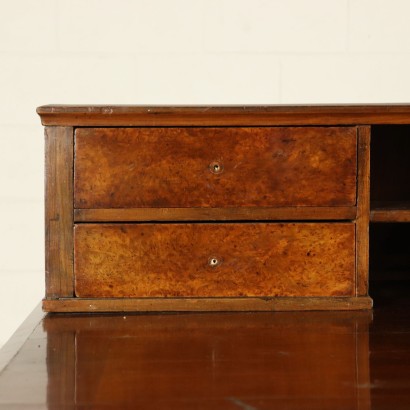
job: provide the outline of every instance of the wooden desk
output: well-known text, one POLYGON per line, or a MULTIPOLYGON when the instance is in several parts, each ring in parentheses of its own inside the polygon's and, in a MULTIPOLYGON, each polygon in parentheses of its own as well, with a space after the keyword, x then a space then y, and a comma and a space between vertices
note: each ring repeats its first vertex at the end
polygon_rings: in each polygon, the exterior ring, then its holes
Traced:
POLYGON ((50 314, 42 318, 40 306, 0 352, 0 409, 125 408, 164 409, 270 409, 275 408, 298 409, 408 409, 410 405, 410 306, 409 285, 383 283, 373 288, 376 305, 374 311, 336 312, 300 312, 137 314, 130 315, 98 314, 50 314))

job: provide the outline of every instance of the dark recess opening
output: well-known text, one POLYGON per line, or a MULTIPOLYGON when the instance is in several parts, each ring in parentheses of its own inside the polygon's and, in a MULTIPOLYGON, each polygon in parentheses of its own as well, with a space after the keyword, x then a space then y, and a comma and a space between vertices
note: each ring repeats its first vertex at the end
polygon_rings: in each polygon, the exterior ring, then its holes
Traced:
MULTIPOLYGON (((410 125, 376 125, 371 128, 371 209, 383 209, 387 210, 402 209, 410 209, 410 125)), ((372 295, 372 289, 376 289, 382 281, 393 281, 399 285, 400 281, 410 281, 410 223, 374 223, 370 224, 370 296, 374 297, 377 304, 377 291, 372 295)))

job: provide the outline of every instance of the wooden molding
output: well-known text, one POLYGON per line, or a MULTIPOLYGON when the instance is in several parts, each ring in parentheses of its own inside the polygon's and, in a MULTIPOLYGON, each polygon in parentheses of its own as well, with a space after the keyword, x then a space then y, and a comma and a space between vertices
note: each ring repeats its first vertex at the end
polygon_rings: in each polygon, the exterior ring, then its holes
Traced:
POLYGON ((260 220, 270 220, 274 221, 287 220, 353 220, 356 216, 356 207, 293 207, 267 208, 255 207, 251 208, 247 207, 240 207, 236 208, 138 208, 116 209, 74 209, 74 222, 126 222, 149 221, 196 221, 260 220))
POLYGON ((224 106, 151 106, 137 105, 133 106, 117 105, 98 105, 92 106, 70 105, 46 105, 37 108, 37 112, 40 116, 43 125, 77 126, 118 126, 122 127, 137 126, 242 126, 309 125, 344 125, 391 124, 403 124, 410 123, 410 104, 370 104, 366 105, 306 105, 224 106))
POLYGON ((356 291, 359 296, 368 294, 369 264, 369 232, 370 210, 370 126, 358 127, 358 177, 357 188, 358 192, 357 197, 356 241, 356 270, 357 274, 356 291))
POLYGON ((372 308, 372 299, 368 297, 290 297, 234 298, 127 298, 84 299, 80 298, 66 299, 43 299, 43 310, 50 312, 130 312, 134 311, 145 312, 168 312, 209 311, 290 311, 294 310, 303 311, 328 310, 366 310, 372 308))

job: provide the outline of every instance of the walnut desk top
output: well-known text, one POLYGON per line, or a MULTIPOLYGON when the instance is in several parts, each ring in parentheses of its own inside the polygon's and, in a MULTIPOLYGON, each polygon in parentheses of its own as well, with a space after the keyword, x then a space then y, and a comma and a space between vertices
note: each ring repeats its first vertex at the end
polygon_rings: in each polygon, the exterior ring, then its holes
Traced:
POLYGON ((195 408, 220 409, 252 408, 261 410, 275 408, 314 409, 408 409, 410 405, 410 324, 409 285, 404 282, 376 282, 371 287, 375 300, 375 311, 326 312, 192 313, 141 314, 43 314, 40 305, 0 351, 0 409, 28 409, 99 408, 190 409, 195 408))

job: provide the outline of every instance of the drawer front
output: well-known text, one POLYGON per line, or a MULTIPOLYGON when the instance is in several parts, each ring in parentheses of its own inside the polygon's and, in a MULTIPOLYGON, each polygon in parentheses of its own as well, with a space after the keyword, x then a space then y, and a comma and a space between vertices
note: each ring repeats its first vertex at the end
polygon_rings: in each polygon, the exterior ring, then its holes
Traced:
POLYGON ((274 128, 270 127, 234 128, 189 128, 78 128, 75 133, 75 174, 74 187, 76 208, 206 207, 299 206, 353 206, 356 202, 357 131, 355 127, 316 127, 274 128))
POLYGON ((75 226, 74 240, 75 290, 77 297, 173 297, 252 296, 352 296, 354 291, 355 265, 355 232, 353 223, 249 223, 199 224, 80 224, 75 226))

